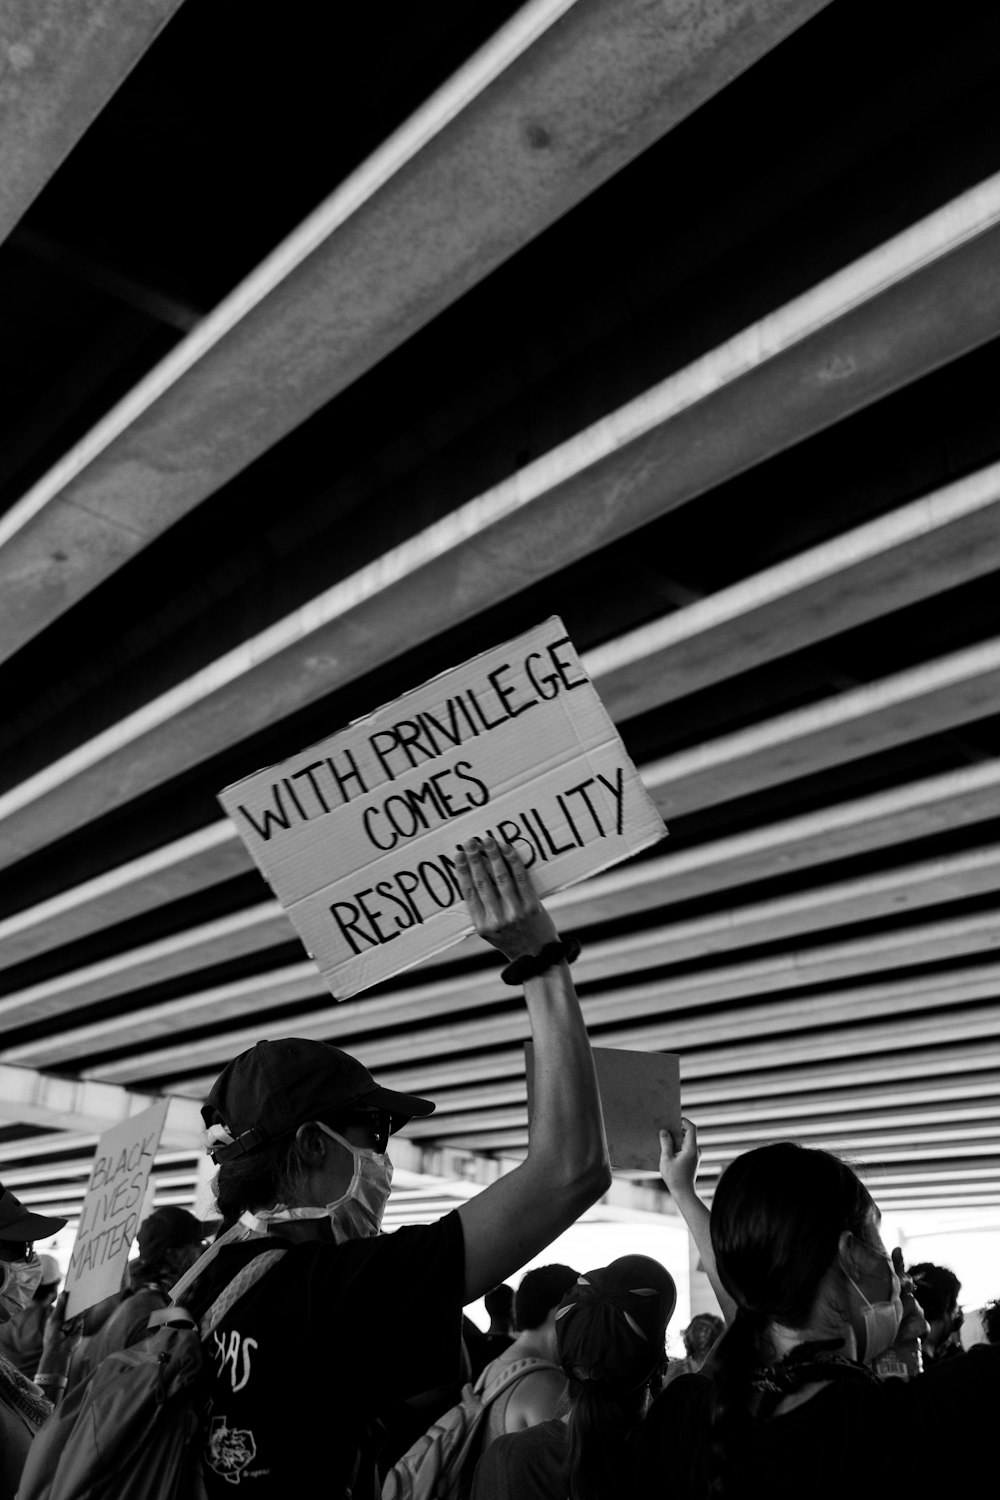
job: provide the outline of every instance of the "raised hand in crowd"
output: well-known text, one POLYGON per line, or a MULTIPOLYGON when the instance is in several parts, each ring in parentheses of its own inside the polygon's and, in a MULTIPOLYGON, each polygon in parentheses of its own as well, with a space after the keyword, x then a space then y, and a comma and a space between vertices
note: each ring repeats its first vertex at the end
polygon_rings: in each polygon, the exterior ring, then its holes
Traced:
POLYGON ((472 1301, 526 1263, 606 1191, 611 1179, 593 1057, 567 961, 567 952, 516 850, 489 839, 468 841, 457 860, 459 884, 478 933, 509 960, 513 972, 505 971, 506 981, 523 984, 534 1045, 534 1109, 527 1160, 460 1208, 466 1243, 465 1296, 472 1301))
POLYGON ((696 1126, 690 1119, 682 1118, 682 1137, 676 1144, 668 1130, 659 1131, 661 1151, 659 1167, 663 1181, 686 1223, 727 1323, 731 1323, 737 1306, 719 1277, 711 1238, 709 1209, 695 1189, 700 1158, 696 1126))

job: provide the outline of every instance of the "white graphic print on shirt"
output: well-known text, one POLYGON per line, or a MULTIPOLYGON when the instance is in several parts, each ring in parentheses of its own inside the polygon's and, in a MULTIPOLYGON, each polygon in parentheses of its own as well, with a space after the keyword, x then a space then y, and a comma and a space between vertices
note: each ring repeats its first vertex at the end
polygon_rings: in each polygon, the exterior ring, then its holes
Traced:
POLYGON ((205 1451, 205 1463, 216 1473, 232 1484, 239 1484, 248 1466, 256 1456, 256 1443, 251 1430, 228 1428, 226 1417, 220 1416, 212 1419, 205 1451))
POLYGON ((249 1382, 251 1371, 251 1351, 256 1350, 258 1346, 257 1340, 250 1337, 242 1337, 234 1328, 229 1334, 213 1332, 212 1337, 214 1344, 212 1354, 216 1364, 216 1375, 221 1381, 224 1370, 228 1369, 231 1387, 234 1393, 242 1390, 249 1382))

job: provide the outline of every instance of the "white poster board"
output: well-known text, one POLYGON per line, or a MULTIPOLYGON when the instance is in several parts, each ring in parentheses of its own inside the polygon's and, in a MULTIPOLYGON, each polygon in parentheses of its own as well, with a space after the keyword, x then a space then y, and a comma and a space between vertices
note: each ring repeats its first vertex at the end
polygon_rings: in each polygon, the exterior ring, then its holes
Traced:
POLYGON ((165 1099, 105 1132, 99 1139, 65 1283, 68 1294, 66 1317, 73 1317, 119 1290, 131 1244, 139 1226, 147 1187, 170 1101, 165 1099))
MULTIPOLYGON (((658 1133, 661 1128, 669 1130, 677 1147, 681 1142, 680 1055, 594 1046, 593 1053, 611 1167, 635 1175, 659 1177, 660 1146, 658 1133)), ((534 1098, 534 1050, 531 1041, 525 1043, 529 1122, 532 1118, 534 1098)))
POLYGON ((559 620, 555 616, 524 635, 468 661, 306 750, 224 789, 219 799, 336 997, 347 997, 440 952, 473 931, 457 882, 454 855, 459 842, 489 833, 517 848, 544 896, 615 864, 663 837, 666 829, 559 620))

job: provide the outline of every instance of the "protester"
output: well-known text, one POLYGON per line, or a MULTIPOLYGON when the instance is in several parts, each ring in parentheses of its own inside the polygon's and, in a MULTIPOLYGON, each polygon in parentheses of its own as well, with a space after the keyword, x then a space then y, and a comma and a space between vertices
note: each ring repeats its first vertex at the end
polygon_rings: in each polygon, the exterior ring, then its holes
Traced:
POLYGON ((986 1342, 996 1345, 1000 1345, 1000 1299, 994 1299, 989 1302, 979 1309, 980 1319, 986 1338, 986 1342))
POLYGON ((508 1348, 486 1367, 487 1381, 493 1383, 500 1371, 518 1366, 525 1372, 490 1405, 481 1442, 481 1452, 497 1437, 536 1425, 555 1416, 566 1392, 566 1376, 556 1365, 556 1311, 563 1297, 578 1280, 578 1272, 565 1265, 555 1263, 526 1272, 514 1298, 514 1319, 519 1332, 508 1348))
POLYGON ((713 1378, 693 1374, 673 1382, 652 1406, 641 1437, 643 1492, 691 1500, 710 1496, 736 1499, 805 1491, 816 1500, 839 1500, 859 1487, 917 1493, 946 1483, 955 1445, 979 1440, 1000 1393, 1000 1348, 982 1347, 912 1380, 878 1378, 872 1363, 892 1347, 907 1352, 927 1328, 918 1306, 901 1281, 902 1255, 889 1256, 880 1238, 878 1210, 854 1170, 828 1153, 784 1142, 747 1152, 727 1167, 717 1186, 711 1212, 712 1270, 736 1309, 734 1321, 712 1354, 713 1378), (947 1433, 947 1443, 927 1443, 929 1433, 947 1433))
POLYGON ((557 1353, 567 1379, 568 1413, 517 1433, 497 1438, 479 1459, 471 1500, 613 1500, 635 1493, 635 1439, 650 1398, 650 1383, 658 1385, 665 1361, 665 1333, 677 1297, 672 1277, 656 1260, 633 1254, 579 1277, 555 1313, 557 1353))
MULTIPOLYGON (((0 1184, 0 1323, 19 1317, 30 1305, 44 1271, 43 1261, 33 1250, 34 1241, 47 1239, 65 1227, 66 1219, 35 1214, 23 1206, 15 1195, 0 1184)), ((13 1500, 31 1441, 51 1410, 51 1405, 35 1384, 5 1358, 0 1357, 0 1500, 13 1500)))
POLYGON ((725 1329, 723 1318, 711 1313, 702 1313, 694 1316, 682 1335, 686 1352, 684 1358, 672 1361, 667 1369, 664 1381, 665 1385, 685 1374, 698 1373, 704 1365, 714 1345, 725 1329))
POLYGON ((119 1296, 117 1305, 74 1357, 71 1372, 71 1387, 87 1378, 108 1355, 129 1347, 145 1336, 151 1314, 169 1305, 170 1289, 183 1274, 196 1263, 204 1247, 204 1227, 191 1213, 177 1206, 166 1205, 154 1210, 139 1227, 137 1238, 139 1256, 128 1267, 126 1285, 119 1296))
POLYGON ((508 1348, 514 1340, 514 1290, 509 1284, 503 1283, 486 1293, 483 1300, 485 1310, 490 1319, 490 1326, 483 1336, 481 1348, 485 1356, 485 1363, 489 1363, 508 1348))
POLYGON ((204 1467, 209 1500, 231 1495, 237 1482, 261 1500, 312 1491, 320 1475, 328 1497, 370 1496, 375 1480, 376 1419, 382 1404, 451 1380, 458 1374, 462 1304, 480 1297, 540 1251, 606 1190, 610 1180, 593 1060, 567 963, 568 954, 515 852, 472 839, 456 859, 460 883, 474 926, 515 968, 508 980, 523 984, 535 1046, 535 1106, 527 1159, 437 1223, 378 1232, 391 1183, 388 1138, 410 1118, 432 1112, 430 1101, 379 1086, 358 1060, 323 1042, 294 1039, 259 1043, 227 1065, 202 1108, 219 1171, 215 1189, 220 1213, 234 1223, 174 1291, 198 1316, 263 1248, 286 1252, 227 1313, 207 1344, 204 1467), (405 1325, 409 1336, 401 1349, 398 1334, 405 1325))
POLYGON ((906 1271, 913 1283, 913 1290, 930 1330, 921 1342, 924 1368, 929 1369, 933 1364, 962 1352, 958 1334, 962 1324, 962 1314, 957 1303, 962 1284, 952 1270, 928 1262, 913 1265, 906 1271))
POLYGON ((36 1372, 41 1354, 45 1328, 51 1306, 57 1295, 61 1277, 59 1265, 53 1256, 44 1254, 39 1257, 41 1278, 33 1293, 31 1302, 7 1322, 0 1325, 0 1354, 22 1373, 32 1377, 36 1372))

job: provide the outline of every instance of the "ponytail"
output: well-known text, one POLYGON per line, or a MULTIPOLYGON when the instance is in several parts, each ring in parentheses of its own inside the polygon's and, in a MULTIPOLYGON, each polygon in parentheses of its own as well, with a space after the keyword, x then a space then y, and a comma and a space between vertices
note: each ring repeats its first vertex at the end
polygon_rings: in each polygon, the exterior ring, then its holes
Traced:
POLYGON ((624 1393, 605 1383, 577 1381, 570 1377, 570 1413, 567 1431, 567 1449, 564 1475, 568 1500, 619 1500, 637 1491, 635 1443, 646 1407, 647 1389, 645 1382, 638 1389, 624 1393))
POLYGON ((744 1307, 739 1307, 733 1323, 714 1347, 713 1356, 714 1381, 705 1469, 708 1495, 714 1500, 719 1500, 726 1494, 727 1460, 734 1448, 733 1430, 746 1413, 752 1373, 760 1361, 758 1342, 765 1320, 744 1307))

